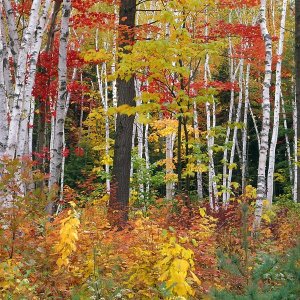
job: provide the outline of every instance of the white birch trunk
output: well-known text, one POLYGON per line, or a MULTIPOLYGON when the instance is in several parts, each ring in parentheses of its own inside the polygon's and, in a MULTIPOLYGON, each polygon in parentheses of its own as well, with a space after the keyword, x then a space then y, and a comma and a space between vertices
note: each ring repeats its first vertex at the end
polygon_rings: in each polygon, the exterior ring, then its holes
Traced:
MULTIPOLYGON (((228 194, 227 188, 228 184, 227 185, 228 179, 227 169, 228 165, 228 146, 230 138, 231 132, 231 127, 233 115, 234 102, 235 94, 233 87, 231 88, 230 97, 230 103, 228 119, 228 123, 226 131, 226 135, 224 144, 223 161, 223 189, 222 198, 223 204, 226 204, 228 200, 227 198, 228 194)), ((231 56, 233 55, 232 50, 231 39, 229 39, 229 45, 230 67, 230 81, 232 84, 235 82, 236 76, 240 66, 241 60, 239 63, 236 68, 236 70, 234 70, 234 61, 232 57, 231 56)))
POLYGON ((268 145, 270 125, 270 91, 272 71, 272 39, 268 31, 267 25, 266 14, 266 0, 261 0, 260 13, 260 26, 265 45, 265 73, 263 85, 263 92, 262 99, 263 97, 262 109, 263 117, 262 122, 261 137, 260 141, 261 143, 259 151, 258 175, 257 184, 257 198, 256 202, 255 215, 253 225, 253 233, 255 236, 260 227, 261 219, 263 208, 263 201, 266 196, 266 164, 268 152, 268 145))
MULTIPOLYGON (((115 77, 116 71, 117 57, 117 33, 119 20, 118 19, 119 14, 118 13, 118 8, 117 1, 114 1, 114 18, 115 16, 114 25, 113 35, 112 54, 113 58, 112 59, 111 72, 114 77, 115 77)), ((114 78, 112 82, 112 97, 113 107, 117 107, 117 82, 116 78, 114 78)), ((116 131, 116 122, 117 114, 115 114, 114 117, 114 125, 116 131)))
MULTIPOLYGON (((4 52, 4 47, 3 42, 4 34, 2 26, 0 26, 0 121, 1 119, 0 128, 0 158, 4 153, 6 149, 8 136, 8 100, 6 95, 6 91, 4 75, 5 71, 4 64, 3 62, 5 53, 4 52)), ((2 13, 1 9, 0 13, 2 13)))
POLYGON ((245 191, 246 181, 247 160, 247 147, 248 127, 248 122, 249 102, 249 87, 250 67, 250 63, 248 63, 247 66, 246 70, 245 87, 244 97, 245 101, 244 108, 244 126, 242 130, 242 168, 241 166, 242 172, 242 193, 246 192, 245 191))
POLYGON ((17 65, 19 53, 20 44, 19 40, 18 35, 15 18, 14 11, 12 7, 11 2, 10 0, 3 0, 3 3, 6 14, 7 24, 9 34, 10 42, 10 47, 12 55, 13 56, 15 65, 17 65))
MULTIPOLYGON (((106 156, 109 156, 109 152, 110 144, 109 140, 110 138, 110 132, 108 112, 108 90, 107 71, 107 66, 105 62, 103 65, 104 85, 105 90, 104 95, 104 103, 105 123, 105 152, 106 156)), ((109 195, 110 191, 110 181, 109 176, 110 172, 110 168, 109 164, 106 164, 105 167, 105 171, 107 175, 106 182, 106 186, 107 192, 109 195)))
POLYGON ((298 159, 298 149, 297 130, 297 121, 298 123, 297 116, 297 111, 296 92, 295 95, 293 103, 293 122, 294 140, 294 173, 293 192, 293 199, 296 204, 297 202, 297 193, 298 179, 297 174, 298 176, 298 165, 297 167, 298 159))
MULTIPOLYGON (((61 25, 59 51, 58 74, 59 87, 58 96, 56 104, 56 114, 54 128, 54 134, 52 154, 50 158, 50 168, 49 189, 52 189, 53 186, 59 184, 60 177, 63 157, 63 139, 65 118, 66 114, 67 96, 67 48, 69 32, 69 20, 71 12, 71 0, 63 0, 63 7, 61 25)), ((51 206, 50 212, 53 213, 51 206)))
MULTIPOLYGON (((200 146, 199 141, 200 137, 199 133, 198 114, 197 109, 197 105, 196 101, 194 101, 193 106, 193 116, 194 134, 198 149, 199 150, 200 150, 200 146)), ((202 199, 203 197, 203 187, 202 176, 202 172, 198 171, 197 171, 196 175, 197 181, 197 193, 199 198, 202 199)), ((199 165, 201 164, 201 160, 197 159, 197 165, 199 165)))
POLYGON ((287 132, 288 130, 286 114, 285 107, 284 99, 282 93, 281 95, 281 105, 283 118, 283 122, 285 131, 285 133, 286 151, 287 155, 289 170, 289 174, 291 186, 293 183, 293 174, 292 161, 290 144, 289 139, 287 132))
MULTIPOLYGON (((214 163, 213 156, 213 152, 212 148, 214 144, 214 140, 211 134, 211 103, 207 101, 205 105, 206 109, 207 134, 207 146, 208 150, 209 166, 208 170, 209 180, 208 188, 209 192, 209 201, 211 209, 214 209, 217 199, 217 195, 215 178, 214 163)), ((204 77, 205 87, 207 87, 208 80, 207 76, 208 74, 208 69, 209 57, 207 53, 206 55, 204 69, 204 77)))
MULTIPOLYGON (((138 156, 138 157, 142 159, 143 157, 143 150, 144 146, 143 142, 144 126, 142 123, 138 122, 139 115, 137 112, 136 117, 136 121, 135 121, 137 136, 138 156)), ((137 107, 141 105, 142 104, 141 97, 141 83, 136 77, 135 81, 136 99, 136 105, 137 107)), ((139 187, 139 191, 142 198, 144 198, 144 185, 142 182, 139 187)))
MULTIPOLYGON (((146 169, 149 170, 150 168, 150 161, 149 148, 149 144, 148 140, 149 136, 149 126, 148 122, 145 126, 144 144, 144 148, 145 158, 146 169)), ((150 182, 147 182, 146 185, 146 191, 147 195, 149 195, 150 189, 150 182)), ((148 116, 149 118, 149 113, 148 116)))
MULTIPOLYGON (((172 176, 173 173, 174 175, 173 166, 173 153, 174 145, 176 134, 172 133, 171 133, 166 136, 166 177, 167 179, 172 176)), ((167 180, 166 185, 166 199, 171 200, 173 197, 175 193, 174 188, 174 184, 173 180, 167 180)))
POLYGON ((8 107, 8 114, 10 111, 10 109, 12 105, 13 93, 13 83, 11 79, 13 75, 11 72, 9 61, 11 57, 11 51, 9 51, 6 40, 5 31, 4 21, 3 17, 2 6, 0 9, 0 28, 1 34, 0 36, 3 49, 2 50, 2 64, 3 69, 0 71, 3 71, 4 86, 6 94, 8 107))
POLYGON ((30 111, 29 118, 28 139, 28 153, 31 159, 32 159, 33 145, 33 128, 34 124, 35 110, 35 99, 33 96, 31 99, 30 111))
MULTIPOLYGON (((135 120, 133 126, 132 142, 132 150, 135 146, 135 141, 137 129, 136 122, 135 120)), ((133 161, 131 160, 130 176, 131 179, 133 176, 133 161)))
POLYGON ((267 183, 267 199, 270 205, 273 199, 274 178, 275 162, 276 154, 275 154, 278 137, 278 133, 280 118, 280 109, 281 87, 281 79, 282 59, 284 39, 287 2, 287 0, 283 0, 282 9, 282 13, 280 27, 280 31, 277 52, 276 77, 275 92, 274 111, 273 128, 271 141, 269 153, 269 161, 267 183))
POLYGON ((12 108, 11 120, 9 126, 8 142, 7 144, 6 155, 12 159, 16 157, 16 151, 18 143, 19 132, 23 106, 25 81, 27 68, 27 63, 28 55, 34 32, 36 29, 38 21, 38 17, 41 0, 34 0, 31 7, 30 15, 28 25, 23 36, 19 52, 16 68, 15 84, 13 110, 12 108))
POLYGON ((226 200, 225 204, 227 204, 230 198, 230 194, 232 177, 234 159, 236 147, 238 129, 237 125, 240 121, 242 104, 243 100, 243 67, 244 61, 245 60, 241 59, 239 74, 239 96, 235 122, 236 124, 233 131, 232 145, 230 155, 229 165, 228 169, 227 189, 227 193, 226 200))
POLYGON ((260 148, 260 137, 258 129, 256 120, 251 106, 251 104, 249 101, 249 109, 253 123, 255 131, 258 144, 258 152, 260 148))
POLYGON ((29 134, 29 122, 30 112, 32 105, 32 92, 35 80, 38 57, 41 47, 43 35, 48 17, 51 0, 46 0, 43 6, 43 11, 35 32, 33 42, 30 53, 29 68, 26 83, 24 88, 24 92, 22 110, 20 121, 20 125, 18 137, 18 142, 16 152, 16 157, 23 157, 28 152, 32 152, 32 149, 26 149, 24 145, 28 144, 29 134))

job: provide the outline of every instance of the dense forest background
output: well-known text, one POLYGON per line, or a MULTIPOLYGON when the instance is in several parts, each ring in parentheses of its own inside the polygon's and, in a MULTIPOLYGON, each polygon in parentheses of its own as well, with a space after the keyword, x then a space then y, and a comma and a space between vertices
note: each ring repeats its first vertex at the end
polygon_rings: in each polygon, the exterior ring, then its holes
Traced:
POLYGON ((299 152, 297 144, 300 132, 300 3, 292 0, 188 0, 22 0, 0 0, 0 287, 0 299, 298 299, 300 295, 300 206, 299 152))

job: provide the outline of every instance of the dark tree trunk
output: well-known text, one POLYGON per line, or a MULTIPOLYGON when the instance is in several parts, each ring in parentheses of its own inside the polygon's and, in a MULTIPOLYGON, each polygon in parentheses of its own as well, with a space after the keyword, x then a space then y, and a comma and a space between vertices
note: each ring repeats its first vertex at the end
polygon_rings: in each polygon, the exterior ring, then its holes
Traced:
MULTIPOLYGON (((296 0, 295 3, 295 66, 296 94, 297 116, 297 138, 299 142, 300 136, 300 0, 296 0)), ((297 179, 297 202, 300 202, 300 171, 298 166, 297 179)), ((299 154, 298 156, 298 164, 300 159, 299 154)))
MULTIPOLYGON (((114 151, 113 167, 112 174, 111 191, 109 205, 109 219, 112 226, 123 228, 128 218, 129 189, 130 177, 131 155, 134 115, 130 116, 123 114, 117 114, 117 121, 114 151)), ((125 49, 125 47, 134 43, 134 34, 133 30, 135 25, 136 5, 136 0, 121 0, 119 16, 119 47, 123 53, 128 53, 128 49, 125 49)), ((117 82, 118 106, 126 104, 131 106, 135 106, 135 94, 134 75, 127 81, 118 77, 117 82)))
POLYGON ((182 190, 182 181, 181 183, 182 177, 182 159, 181 155, 182 139, 181 135, 182 129, 182 118, 181 114, 178 118, 178 139, 177 159, 177 169, 178 179, 177 192, 180 194, 182 190))

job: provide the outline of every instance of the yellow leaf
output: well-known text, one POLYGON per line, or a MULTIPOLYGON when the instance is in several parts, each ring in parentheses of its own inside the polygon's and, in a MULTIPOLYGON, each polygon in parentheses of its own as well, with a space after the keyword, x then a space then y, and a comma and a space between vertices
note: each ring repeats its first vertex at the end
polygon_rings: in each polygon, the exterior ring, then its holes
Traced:
POLYGON ((190 271, 191 274, 194 282, 198 284, 200 286, 201 286, 201 282, 194 272, 190 271))
POLYGON ((206 208, 199 208, 199 212, 201 216, 201 217, 205 217, 206 215, 206 208))

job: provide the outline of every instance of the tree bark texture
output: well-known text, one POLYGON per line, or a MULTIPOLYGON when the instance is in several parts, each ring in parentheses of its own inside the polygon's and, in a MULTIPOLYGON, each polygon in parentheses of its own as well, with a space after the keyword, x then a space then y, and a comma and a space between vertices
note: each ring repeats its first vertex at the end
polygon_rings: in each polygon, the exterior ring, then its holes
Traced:
MULTIPOLYGON (((63 156, 63 140, 65 119, 66 115, 67 98, 67 49, 69 34, 69 21, 71 13, 71 0, 63 0, 63 7, 61 25, 60 39, 59 50, 58 73, 58 80, 59 84, 58 95, 56 105, 56 112, 54 124, 52 128, 53 132, 51 134, 53 138, 53 142, 52 146, 50 150, 50 168, 49 189, 52 189, 54 185, 58 185, 59 183, 61 171, 63 156)), ((48 212, 53 213, 51 207, 48 212)))
MULTIPOLYGON (((131 158, 133 124, 135 117, 134 115, 128 116, 124 114, 118 114, 116 124, 116 133, 115 137, 114 154, 109 208, 109 218, 112 226, 116 226, 122 228, 125 224, 128 218, 129 191, 131 158)), ((133 44, 134 40, 133 30, 135 25, 136 5, 136 0, 121 0, 120 4, 119 19, 119 47, 123 54, 127 52, 126 46, 133 44)), ((129 80, 117 78, 117 86, 118 106, 126 104, 131 106, 135 106, 135 87, 134 74, 129 80)))
MULTIPOLYGON (((296 97, 297 119, 297 131, 296 135, 297 139, 297 144, 299 144, 300 134, 300 81, 300 1, 296 0, 295 3, 295 63, 296 97)), ((296 198, 298 203, 300 202, 300 176, 299 167, 296 167, 296 172, 294 172, 298 174, 294 174, 295 178, 294 180, 297 182, 297 194, 296 198), (296 178, 297 175, 297 180, 296 178)), ((299 155, 297 155, 297 161, 300 161, 299 155)), ((298 148, 296 144, 295 149, 297 150, 298 148)))
POLYGON ((260 135, 261 136, 260 140, 259 159, 258 169, 257 190, 257 198, 256 202, 255 215, 253 225, 253 234, 256 234, 260 227, 261 219, 263 208, 263 201, 266 196, 266 170, 267 156, 269 148, 269 141, 270 119, 270 91, 272 71, 272 39, 267 27, 266 12, 266 0, 261 0, 260 17, 260 25, 262 36, 264 40, 265 46, 265 74, 264 78, 263 87, 262 98, 263 96, 262 109, 263 116, 262 123, 262 127, 260 135))

